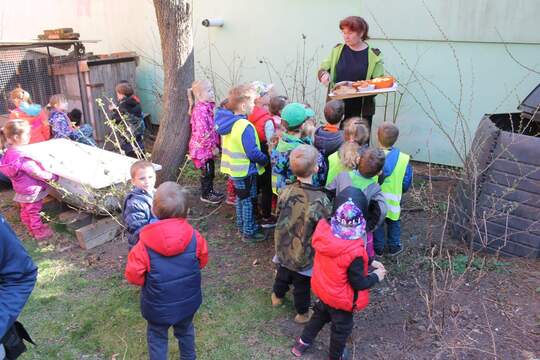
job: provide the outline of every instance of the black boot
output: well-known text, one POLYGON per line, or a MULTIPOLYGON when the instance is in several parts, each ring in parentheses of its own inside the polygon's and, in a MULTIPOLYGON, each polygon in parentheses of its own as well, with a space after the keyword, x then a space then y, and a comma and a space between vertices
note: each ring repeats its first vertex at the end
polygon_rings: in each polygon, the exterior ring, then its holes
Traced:
POLYGON ((201 195, 200 200, 204 202, 212 204, 216 204, 220 203, 223 199, 223 196, 217 196, 217 195, 213 193, 212 186, 212 179, 207 176, 202 176, 200 180, 201 182, 201 195))

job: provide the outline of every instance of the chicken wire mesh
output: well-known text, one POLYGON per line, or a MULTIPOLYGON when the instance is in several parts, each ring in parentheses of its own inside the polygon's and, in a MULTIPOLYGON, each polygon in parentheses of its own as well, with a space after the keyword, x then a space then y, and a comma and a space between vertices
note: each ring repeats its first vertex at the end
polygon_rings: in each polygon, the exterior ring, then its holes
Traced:
POLYGON ((57 92, 58 86, 50 70, 51 57, 47 53, 45 47, 42 51, 31 49, 0 49, 0 114, 7 114, 13 105, 9 102, 9 93, 19 85, 29 93, 33 102, 45 105, 49 102, 50 97, 57 92))

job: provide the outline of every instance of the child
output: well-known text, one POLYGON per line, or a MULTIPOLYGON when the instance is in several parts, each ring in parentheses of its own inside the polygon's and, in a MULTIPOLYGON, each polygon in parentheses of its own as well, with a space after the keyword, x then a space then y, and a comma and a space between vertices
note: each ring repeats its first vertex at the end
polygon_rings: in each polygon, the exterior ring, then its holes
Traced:
MULTIPOLYGON (((80 128, 75 128, 72 124, 69 116, 66 112, 68 107, 67 99, 61 94, 56 94, 51 97, 49 104, 51 109, 49 115, 49 123, 51 127, 53 138, 66 138, 90 145, 95 146, 93 142, 92 136, 86 137, 80 128)), ((86 124, 84 126, 86 132, 88 127, 90 127, 90 134, 92 134, 92 130, 90 125, 86 124)))
POLYGON ((50 130, 46 111, 38 104, 33 104, 30 97, 29 93, 24 90, 19 86, 10 92, 10 100, 16 108, 12 110, 10 110, 9 120, 18 119, 26 120, 31 127, 30 132, 30 138, 29 143, 35 143, 48 140, 50 137, 50 130))
MULTIPOLYGON (((288 100, 286 96, 277 95, 271 98, 269 105, 269 111, 272 116, 275 126, 275 130, 273 134, 268 141, 269 153, 276 147, 283 131, 283 126, 281 116, 281 112, 286 105, 288 100)), ((277 205, 277 196, 272 191, 272 210, 274 213, 277 205)), ((275 179, 270 166, 271 180, 271 184, 275 183, 275 179)))
POLYGON ((67 115, 70 121, 73 125, 75 131, 71 132, 70 138, 75 141, 91 146, 97 146, 93 136, 93 127, 89 124, 82 124, 82 113, 80 109, 75 108, 70 111, 67 115))
POLYGON ((122 81, 116 85, 115 89, 118 102, 118 106, 110 106, 109 108, 112 112, 111 116, 115 121, 117 125, 127 126, 126 133, 120 140, 121 149, 128 157, 138 158, 144 156, 144 141, 143 137, 145 129, 142 110, 140 103, 134 96, 134 91, 132 86, 128 82, 122 81), (131 136, 135 137, 133 140, 131 136))
POLYGON ((365 248, 365 232, 366 222, 363 215, 367 207, 367 202, 361 191, 357 191, 353 196, 342 197, 338 195, 335 205, 336 209, 329 223, 326 219, 320 220, 313 235, 313 247, 315 251, 314 265, 311 285, 314 292, 319 299, 314 306, 314 313, 291 351, 295 356, 300 357, 312 344, 318 333, 328 321, 332 323, 330 339, 329 359, 348 359, 348 353, 345 349, 347 340, 351 333, 354 325, 353 313, 364 309, 369 304, 369 293, 368 289, 384 279, 387 272, 381 263, 374 260, 371 264, 375 269, 372 273, 368 273, 368 258, 365 248))
POLYGON ((331 193, 335 191, 337 196, 345 189, 352 186, 362 190, 369 204, 368 212, 366 213, 367 226, 366 230, 367 234, 367 249, 369 257, 373 258, 375 254, 373 240, 372 232, 381 225, 385 218, 387 209, 385 198, 380 186, 377 182, 377 175, 380 174, 384 164, 385 158, 384 154, 381 150, 369 148, 362 152, 358 159, 357 169, 340 173, 327 188, 331 193))
POLYGON ((49 119, 49 123, 51 127, 52 133, 52 138, 69 138, 74 129, 66 112, 68 105, 67 99, 61 94, 56 94, 51 97, 49 103, 50 108, 49 119))
POLYGON ((201 170, 201 193, 200 200, 207 203, 214 204, 218 204, 224 199, 224 194, 215 192, 213 186, 215 174, 215 166, 214 159, 219 152, 219 135, 216 133, 214 123, 214 95, 211 84, 208 80, 199 80, 193 82, 191 87, 188 91, 188 96, 190 107, 189 113, 191 116, 191 128, 192 132, 189 144, 189 151, 190 157, 196 168, 201 170))
MULTIPOLYGON (((236 196, 233 179, 229 177, 227 180, 226 185, 226 197, 225 202, 226 204, 236 206, 236 196)), ((227 97, 219 104, 218 110, 224 108, 228 101, 227 97)))
POLYGON ((249 83, 232 88, 229 92, 227 102, 223 108, 218 108, 215 116, 216 130, 221 136, 222 150, 221 171, 232 178, 237 198, 236 205, 236 223, 244 241, 253 243, 266 240, 266 236, 260 229, 254 218, 253 205, 257 198, 257 187, 256 178, 257 174, 261 175, 268 160, 267 156, 262 151, 255 127, 247 120, 246 115, 251 113, 256 95, 254 87, 249 83))
POLYGON ((314 144, 321 154, 327 159, 332 154, 336 152, 344 141, 343 133, 340 129, 340 124, 343 119, 345 106, 343 100, 330 100, 325 105, 324 110, 324 114, 327 124, 318 128, 315 133, 314 144))
POLYGON ((47 182, 59 180, 57 176, 47 171, 37 162, 25 156, 19 147, 29 143, 30 137, 30 127, 25 120, 9 120, 2 130, 6 141, 9 147, 2 158, 0 164, 0 171, 11 180, 15 194, 14 201, 18 202, 20 206, 20 217, 30 233, 37 240, 44 240, 50 238, 53 234, 52 230, 45 224, 41 222, 40 212, 42 208, 43 200, 48 194, 48 190, 47 182))
MULTIPOLYGON (((273 182, 273 190, 275 194, 279 195, 280 191, 285 187, 287 183, 291 183, 295 181, 295 177, 290 168, 289 163, 289 153, 298 146, 304 144, 311 145, 311 138, 302 136, 307 119, 314 116, 314 111, 299 103, 290 103, 283 108, 282 115, 282 123, 287 130, 283 133, 275 149, 273 149, 271 154, 273 182)), ((313 186, 323 186, 326 173, 326 165, 323 157, 320 153, 317 160, 318 172, 313 175, 313 186)))
POLYGON ((278 266, 271 298, 273 307, 280 305, 291 283, 294 287, 294 304, 297 314, 294 319, 298 323, 306 323, 310 317, 309 308, 311 300, 310 295, 310 283, 314 253, 311 244, 311 238, 316 225, 319 220, 330 216, 331 210, 331 204, 323 189, 312 184, 312 176, 318 171, 317 164, 318 152, 312 145, 300 145, 290 152, 290 167, 297 180, 283 189, 278 200, 279 217, 274 235, 276 255, 273 260, 278 266))
POLYGON ((134 162, 130 169, 131 181, 133 188, 127 195, 124 202, 122 217, 126 228, 129 251, 136 245, 139 240, 139 236, 140 232, 144 226, 157 220, 153 213, 151 208, 155 189, 156 176, 155 171, 151 162, 143 160, 134 162))
POLYGON ((196 359, 193 318, 202 302, 201 279, 201 269, 205 267, 208 261, 208 252, 206 240, 186 220, 188 208, 186 191, 178 184, 171 182, 165 182, 157 189, 153 202, 153 208, 156 215, 160 220, 145 227, 140 234, 140 240, 129 253, 125 273, 126 279, 131 283, 142 287, 140 304, 142 315, 147 322, 147 336, 149 359, 168 359, 168 329, 172 326, 180 348, 181 359, 196 359))
POLYGON ((269 145, 272 149, 276 145, 279 138, 283 129, 281 121, 281 112, 286 105, 288 100, 286 96, 279 95, 271 98, 269 104, 268 110, 271 115, 276 128, 274 134, 270 137, 269 141, 269 145))
POLYGON ((348 171, 353 170, 356 166, 360 151, 368 146, 367 141, 369 138, 367 127, 354 119, 361 119, 359 118, 349 118, 346 122, 343 133, 344 141, 339 150, 328 157, 328 173, 326 181, 327 185, 331 183, 337 175, 343 171, 348 171))
MULTIPOLYGON (((413 174, 412 168, 409 162, 410 156, 402 152, 397 148, 393 147, 399 136, 399 129, 393 123, 385 122, 377 128, 378 141, 386 156, 382 177, 379 181, 381 184, 382 191, 385 196, 388 210, 385 222, 387 226, 387 235, 389 251, 388 256, 397 256, 404 250, 400 240, 400 205, 402 194, 408 190, 412 182, 413 174)), ((384 250, 386 241, 384 224, 374 232, 374 244, 376 253, 382 255, 384 250)))
MULTIPOLYGON (((254 125, 261 144, 261 151, 269 158, 269 149, 268 142, 272 137, 276 130, 276 124, 274 123, 272 115, 268 112, 271 95, 270 93, 274 84, 265 84, 257 81, 252 83, 256 90, 257 96, 254 101, 254 107, 252 112, 248 116, 248 120, 254 125)), ((260 222, 262 228, 270 228, 275 227, 276 222, 276 218, 272 216, 272 197, 271 166, 270 162, 267 162, 264 173, 257 176, 257 182, 258 190, 261 194, 261 202, 260 210, 262 218, 260 222)))

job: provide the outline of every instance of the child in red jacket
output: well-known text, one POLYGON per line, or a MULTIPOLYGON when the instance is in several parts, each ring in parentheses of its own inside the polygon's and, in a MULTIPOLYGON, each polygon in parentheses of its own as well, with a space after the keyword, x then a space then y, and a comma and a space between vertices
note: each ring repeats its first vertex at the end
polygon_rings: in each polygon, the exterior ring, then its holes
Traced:
POLYGON ((300 357, 310 347, 318 333, 326 323, 332 322, 330 342, 329 359, 348 359, 348 353, 345 348, 346 342, 353 329, 353 312, 363 310, 369 303, 369 288, 384 279, 386 271, 383 265, 375 260, 371 264, 376 270, 368 274, 368 257, 365 246, 366 230, 366 223, 364 216, 368 207, 366 197, 360 189, 349 187, 339 194, 336 198, 334 208, 336 209, 329 223, 326 219, 320 220, 313 235, 312 245, 315 250, 314 264, 311 283, 312 289, 319 299, 314 308, 314 313, 292 349, 293 355, 300 357))
POLYGON ((195 348, 193 318, 202 302, 201 279, 201 269, 205 267, 208 261, 208 252, 206 240, 185 220, 188 209, 186 191, 179 185, 173 182, 165 182, 158 187, 153 199, 153 212, 161 220, 143 227, 139 235, 139 241, 129 253, 125 274, 128 281, 135 285, 142 286, 141 297, 141 314, 148 321, 147 332, 149 359, 167 359, 168 347, 168 329, 173 325, 174 335, 178 340, 182 360, 196 359, 195 348))

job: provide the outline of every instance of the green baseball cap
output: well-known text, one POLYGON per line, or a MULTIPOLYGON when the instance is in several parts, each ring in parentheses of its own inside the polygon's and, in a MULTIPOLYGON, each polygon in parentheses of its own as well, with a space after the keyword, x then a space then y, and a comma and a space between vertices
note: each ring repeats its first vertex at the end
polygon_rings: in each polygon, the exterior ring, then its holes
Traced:
POLYGON ((284 107, 281 113, 281 118, 287 122, 289 128, 296 128, 303 124, 307 119, 315 115, 314 111, 310 108, 307 108, 304 104, 298 103, 290 103, 284 107))

